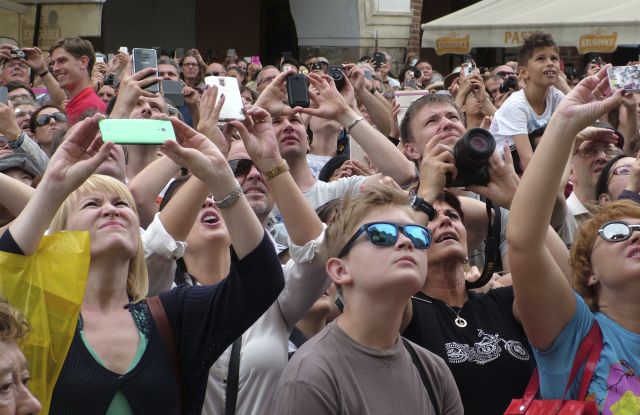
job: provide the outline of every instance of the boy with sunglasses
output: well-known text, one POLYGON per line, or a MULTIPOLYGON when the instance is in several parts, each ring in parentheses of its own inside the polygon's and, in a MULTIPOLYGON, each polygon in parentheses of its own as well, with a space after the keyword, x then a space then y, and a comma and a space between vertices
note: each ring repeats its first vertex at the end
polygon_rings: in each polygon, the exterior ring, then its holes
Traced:
POLYGON ((426 228, 415 224, 414 211, 408 205, 406 195, 389 187, 373 185, 367 188, 360 197, 346 200, 338 210, 336 217, 326 230, 324 246, 328 259, 326 270, 342 295, 345 306, 343 314, 299 349, 284 371, 277 386, 272 413, 285 414, 391 413, 398 414, 463 414, 458 391, 450 371, 442 359, 420 347, 401 338, 398 333, 406 301, 424 284, 427 268, 426 250, 432 240, 426 228))

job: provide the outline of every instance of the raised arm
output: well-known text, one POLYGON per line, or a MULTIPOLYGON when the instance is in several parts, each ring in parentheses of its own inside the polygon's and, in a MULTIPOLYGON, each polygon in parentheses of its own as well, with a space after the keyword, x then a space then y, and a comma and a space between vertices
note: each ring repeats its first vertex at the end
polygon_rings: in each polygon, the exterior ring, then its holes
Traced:
POLYGON ((103 143, 101 139, 96 139, 98 128, 98 121, 105 116, 98 114, 84 120, 75 128, 71 130, 67 137, 51 159, 47 170, 40 184, 22 212, 14 221, 9 228, 12 236, 25 255, 30 255, 36 252, 41 239, 53 218, 66 197, 83 183, 109 155, 113 143, 103 143))
POLYGON ((54 104, 61 108, 63 107, 63 103, 67 98, 67 97, 64 91, 60 86, 58 82, 50 72, 39 48, 34 47, 32 48, 24 48, 23 50, 27 56, 26 62, 33 72, 42 79, 51 100, 54 104))
POLYGON ((392 130, 391 120, 389 114, 391 111, 391 106, 386 103, 379 100, 375 94, 379 94, 377 91, 371 92, 366 88, 366 83, 362 69, 353 64, 347 64, 343 66, 346 73, 358 99, 364 104, 370 117, 379 130, 383 135, 388 136, 392 130))
MULTIPOLYGON (((564 168, 569 157, 574 139, 579 132, 603 114, 621 103, 622 90, 603 100, 598 100, 611 94, 606 73, 607 65, 595 75, 586 78, 563 99, 553 115, 519 186, 511 206, 510 221, 507 233, 509 245, 509 257, 515 294, 515 304, 530 342, 535 348, 547 350, 575 312, 575 298, 572 290, 562 271, 545 245, 550 219, 564 168)), ((613 134, 609 140, 614 141, 613 134)))
MULTIPOLYGON (((173 161, 190 169, 192 173, 206 183, 217 202, 226 204, 226 207, 219 204, 220 210, 228 229, 233 247, 239 259, 241 259, 253 251, 261 242, 264 236, 264 230, 247 201, 225 158, 220 151, 208 138, 177 119, 171 119, 176 135, 177 141, 167 141, 163 146, 163 150, 173 161)), ((252 122, 251 117, 247 116, 247 122, 252 122)))
MULTIPOLYGON (((310 94, 310 98, 313 104, 311 108, 298 108, 294 110, 322 118, 334 120, 338 122, 348 129, 348 133, 356 140, 378 168, 382 175, 389 176, 402 185, 410 183, 415 177, 415 169, 413 165, 385 136, 364 120, 357 121, 361 116, 350 107, 336 88, 332 78, 326 75, 321 76, 311 72, 308 78, 317 91, 317 94, 310 94)), ((380 180, 380 175, 371 176, 368 180, 380 180)))

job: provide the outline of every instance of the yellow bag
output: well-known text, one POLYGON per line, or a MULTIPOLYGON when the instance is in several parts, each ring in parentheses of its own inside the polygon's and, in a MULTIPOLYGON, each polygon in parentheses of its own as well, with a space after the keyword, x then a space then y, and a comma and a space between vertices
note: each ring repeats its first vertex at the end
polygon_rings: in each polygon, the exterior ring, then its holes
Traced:
POLYGON ((59 375, 74 335, 87 280, 90 260, 89 232, 65 231, 43 238, 36 254, 31 256, 23 256, 0 251, 0 292, 9 302, 26 316, 31 324, 32 331, 20 346, 29 362, 31 378, 29 388, 41 402, 44 414, 48 413, 53 389, 59 375))

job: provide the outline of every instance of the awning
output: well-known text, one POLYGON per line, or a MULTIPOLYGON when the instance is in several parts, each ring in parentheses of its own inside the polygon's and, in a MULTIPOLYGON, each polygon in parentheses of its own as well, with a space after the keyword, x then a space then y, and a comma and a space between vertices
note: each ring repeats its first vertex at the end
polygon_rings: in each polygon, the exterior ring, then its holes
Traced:
POLYGON ((605 53, 613 52, 620 45, 640 45, 640 0, 547 0, 483 0, 477 3, 453 13, 422 25, 423 34, 422 47, 435 49, 437 54, 467 54, 471 48, 482 47, 497 47, 501 48, 518 47, 530 32, 539 31, 552 34, 556 43, 560 46, 575 46, 581 54, 592 52, 605 53))
POLYGON ((41 3, 41 20, 39 30, 39 46, 44 49, 48 48, 59 38, 70 36, 101 36, 101 17, 103 3, 107 0, 0 0, 0 38, 14 38, 21 47, 33 45, 33 38, 35 27, 36 5, 41 3))

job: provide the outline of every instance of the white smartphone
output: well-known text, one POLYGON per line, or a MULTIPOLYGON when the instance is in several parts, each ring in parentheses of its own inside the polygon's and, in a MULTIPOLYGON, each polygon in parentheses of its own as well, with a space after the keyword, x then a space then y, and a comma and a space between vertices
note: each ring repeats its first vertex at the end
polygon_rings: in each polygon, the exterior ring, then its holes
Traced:
POLYGON ((218 86, 218 98, 224 93, 225 101, 220 114, 220 120, 244 120, 245 118, 243 111, 242 113, 243 104, 237 80, 235 77, 223 77, 209 76, 205 78, 205 84, 211 86, 218 86))

